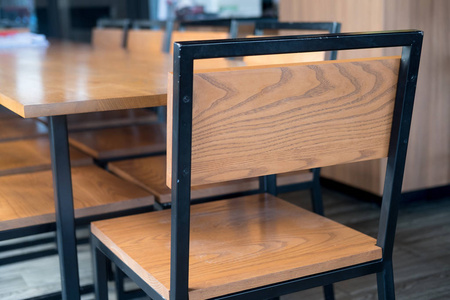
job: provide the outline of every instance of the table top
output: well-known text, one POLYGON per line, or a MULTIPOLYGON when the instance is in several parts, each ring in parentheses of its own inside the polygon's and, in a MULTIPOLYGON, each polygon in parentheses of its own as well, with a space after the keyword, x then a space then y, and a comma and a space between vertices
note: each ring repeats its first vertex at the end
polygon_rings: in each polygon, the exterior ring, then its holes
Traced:
MULTIPOLYGON (((50 47, 44 49, 28 48, 0 51, 0 104, 4 106, 21 116, 26 118, 125 109, 159 106, 166 105, 168 72, 172 70, 172 54, 163 53, 159 51, 154 53, 142 54, 131 53, 122 49, 111 51, 96 49, 87 44, 79 44, 67 42, 52 42, 50 47)), ((213 62, 202 62, 202 68, 214 68, 235 66, 237 62, 221 60, 213 62)))

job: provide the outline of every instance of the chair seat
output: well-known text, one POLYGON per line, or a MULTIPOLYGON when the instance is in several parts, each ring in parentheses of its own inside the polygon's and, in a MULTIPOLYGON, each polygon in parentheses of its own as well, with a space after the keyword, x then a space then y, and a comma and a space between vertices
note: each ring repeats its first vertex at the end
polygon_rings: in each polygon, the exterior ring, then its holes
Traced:
MULTIPOLYGON (((205 299, 309 275, 380 259, 382 252, 375 239, 270 195, 262 194, 195 205, 191 206, 191 215, 189 299, 205 299)), ((107 247, 146 282, 168 300, 170 289, 170 209, 144 214, 95 222, 91 226, 92 233, 107 247), (161 249, 150 254, 151 249, 161 249)))
POLYGON ((77 148, 99 160, 104 160, 139 155, 148 154, 165 151, 166 147, 166 125, 161 123, 153 123, 155 124, 136 125, 85 131, 69 133, 69 141, 71 145, 77 148))
MULTIPOLYGON (((45 170, 49 170, 51 167, 51 159, 49 139, 45 137, 38 138, 19 140, 4 142, 0 142, 0 176, 45 170)), ((72 147, 70 149, 70 157, 72 166, 80 166, 92 164, 92 158, 72 147)))
MULTIPOLYGON (((155 195, 157 201, 164 204, 171 202, 171 191, 166 184, 166 155, 157 156, 134 159, 112 162, 108 164, 108 169, 112 172, 123 178, 132 182, 149 191, 155 195)), ((198 199, 217 196, 257 190, 259 187, 259 180, 256 178, 247 179, 217 183, 192 187, 191 194, 191 199, 198 199)), ((299 171, 277 175, 277 182, 279 186, 284 186, 297 183, 312 181, 313 177, 312 173, 308 171, 299 171)))
MULTIPOLYGON (((97 215, 101 215, 141 207, 149 207, 154 204, 154 196, 131 183, 127 182, 96 166, 90 166, 76 167, 72 168, 73 195, 75 212, 75 219, 83 218, 97 215)), ((42 171, 31 173, 19 174, 0 177, 0 231, 22 228, 35 225, 47 224, 55 222, 54 194, 52 182, 52 171, 42 171)))
MULTIPOLYGON (((68 115, 67 118, 67 125, 69 130, 81 130, 114 127, 138 124, 148 123, 157 121, 157 114, 147 109, 134 109, 132 110, 122 110, 98 112, 80 114, 68 115)), ((47 118, 40 118, 41 122, 47 123, 47 118)))
POLYGON ((10 110, 1 105, 0 106, 0 120, 2 120, 16 118, 20 119, 21 117, 16 114, 10 110))
POLYGON ((0 118, 0 129, 1 127, 0 136, 0 142, 13 140, 43 136, 48 134, 48 130, 46 126, 40 122, 34 119, 11 118, 2 120, 0 118))

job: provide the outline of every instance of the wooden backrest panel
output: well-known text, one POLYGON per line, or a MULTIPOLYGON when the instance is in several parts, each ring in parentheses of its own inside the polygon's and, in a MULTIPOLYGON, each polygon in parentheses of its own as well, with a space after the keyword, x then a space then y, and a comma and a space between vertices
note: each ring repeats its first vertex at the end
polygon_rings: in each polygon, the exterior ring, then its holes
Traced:
POLYGON ((91 41, 92 45, 96 48, 103 49, 121 49, 123 44, 124 34, 123 29, 117 28, 94 28, 92 32, 92 37, 91 41))
MULTIPOLYGON (((194 73, 192 154, 191 180, 194 185, 265 175, 387 157, 400 58, 390 57, 339 61, 333 61, 265 67, 251 67, 235 70, 208 72, 194 73)), ((168 150, 168 167, 171 168, 171 158, 168 150)), ((168 169, 168 182, 170 187, 171 177, 168 169)), ((167 119, 171 120, 171 108, 167 119)), ((168 149, 172 147, 169 137, 168 149)), ((168 101, 173 98, 169 94, 168 101)))
POLYGON ((162 44, 164 35, 164 31, 160 30, 130 30, 128 33, 127 45, 126 48, 131 52, 141 53, 145 53, 162 52, 162 44))
MULTIPOLYGON (((151 51, 162 51, 164 34, 164 31, 158 30, 130 30, 128 34, 127 49, 132 52, 147 53, 151 51)), ((191 31, 173 31, 171 39, 171 47, 170 52, 173 52, 173 43, 177 41, 206 40, 220 39, 224 39, 228 38, 228 33, 222 32, 213 32, 191 31)))

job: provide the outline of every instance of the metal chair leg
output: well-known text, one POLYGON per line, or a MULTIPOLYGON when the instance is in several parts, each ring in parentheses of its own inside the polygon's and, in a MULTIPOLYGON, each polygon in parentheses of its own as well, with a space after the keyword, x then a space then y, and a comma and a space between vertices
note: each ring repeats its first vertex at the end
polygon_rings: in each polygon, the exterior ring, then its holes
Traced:
POLYGON ((116 265, 114 275, 116 292, 117 296, 117 299, 126 299, 125 293, 124 290, 124 279, 125 275, 116 265))
POLYGON ((95 299, 100 300, 108 300, 107 272, 107 258, 97 247, 93 247, 93 253, 92 258, 93 256, 94 276, 95 299))
POLYGON ((378 298, 380 300, 394 300, 395 298, 395 290, 393 274, 393 270, 392 261, 387 261, 389 262, 385 262, 385 266, 382 272, 377 273, 378 298))
POLYGON ((312 169, 313 175, 313 182, 311 190, 312 201, 313 211, 318 214, 320 215, 324 215, 324 211, 323 202, 320 183, 320 168, 314 168, 316 169, 312 169))
POLYGON ((324 286, 323 287, 324 296, 325 300, 333 300, 335 299, 334 294, 334 289, 332 284, 324 286))
MULTIPOLYGON (((324 209, 322 196, 320 182, 320 168, 316 168, 312 170, 313 174, 313 182, 311 190, 312 201, 313 211, 318 214, 323 215, 324 215, 324 209)), ((323 287, 324 296, 325 300, 334 300, 334 290, 333 285, 330 284, 323 287)))

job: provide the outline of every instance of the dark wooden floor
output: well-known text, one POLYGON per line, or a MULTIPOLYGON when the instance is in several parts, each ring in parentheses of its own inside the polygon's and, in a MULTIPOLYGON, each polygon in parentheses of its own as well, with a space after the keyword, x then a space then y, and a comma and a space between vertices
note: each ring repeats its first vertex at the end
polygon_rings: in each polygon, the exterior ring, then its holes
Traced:
MULTIPOLYGON (((436 300, 441 299, 450 299, 450 196, 439 200, 429 201, 419 201, 401 205, 394 254, 394 271, 397 299, 411 300, 416 299, 436 300)), ((58 263, 56 256, 52 256, 25 262, 0 267, 0 300, 19 299, 57 290, 59 286, 58 263)), ((379 208, 376 204, 364 202, 331 190, 323 189, 326 216, 331 218, 375 237, 377 231, 379 208)), ((377 299, 375 275, 372 275, 335 284, 336 299, 347 299, 364 300, 377 299)), ((80 273, 82 283, 91 282, 90 254, 88 245, 83 245, 79 247, 80 273)), ((323 299, 321 289, 317 288, 282 297, 283 300, 304 299, 323 299)), ((282 195, 282 197, 305 207, 310 208, 309 192, 303 191, 282 195)), ((92 299, 93 295, 87 295, 82 299, 92 299)), ((4 257, 5 253, 0 253, 0 257, 4 257)))

